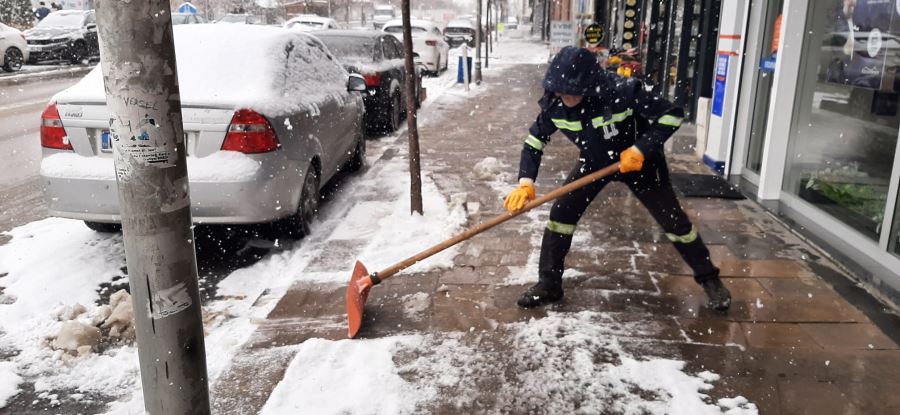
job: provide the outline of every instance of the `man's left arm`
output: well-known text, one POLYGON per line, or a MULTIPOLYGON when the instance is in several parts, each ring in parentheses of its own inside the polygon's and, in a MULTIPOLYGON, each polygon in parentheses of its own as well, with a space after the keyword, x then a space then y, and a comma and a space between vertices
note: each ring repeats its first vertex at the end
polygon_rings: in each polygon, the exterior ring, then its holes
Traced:
POLYGON ((648 155, 658 152, 662 153, 664 144, 681 125, 683 118, 683 110, 660 96, 645 89, 643 84, 639 82, 634 86, 633 107, 636 115, 646 120, 649 124, 644 131, 640 132, 640 136, 636 138, 635 145, 643 154, 648 155))

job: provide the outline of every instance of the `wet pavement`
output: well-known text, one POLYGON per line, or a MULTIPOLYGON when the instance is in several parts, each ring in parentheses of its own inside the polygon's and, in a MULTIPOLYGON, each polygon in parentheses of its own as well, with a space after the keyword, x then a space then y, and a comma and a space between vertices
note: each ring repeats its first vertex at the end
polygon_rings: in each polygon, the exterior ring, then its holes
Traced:
MULTIPOLYGON (((368 300, 361 338, 377 338, 407 333, 449 335, 478 351, 485 364, 471 376, 475 394, 460 404, 452 391, 423 410, 434 413, 547 413, 518 398, 502 402, 497 395, 516 390, 522 357, 515 358, 517 341, 507 328, 514 323, 532 324, 551 314, 578 317, 584 312, 604 313, 632 331, 618 334, 622 348, 635 356, 660 356, 686 361, 686 372, 712 371, 722 376, 708 395, 714 398, 743 395, 764 414, 900 414, 900 356, 898 318, 870 298, 852 303, 847 298, 860 298, 860 291, 839 267, 751 200, 681 198, 682 204, 698 226, 735 300, 728 314, 714 313, 704 307, 705 297, 663 232, 623 185, 613 183, 594 202, 579 225, 565 278, 566 299, 546 309, 522 310, 515 306, 516 297, 536 279, 537 250, 549 207, 543 207, 461 244, 453 268, 417 273, 406 272, 375 288, 368 300)), ((542 65, 503 65, 485 74, 487 89, 468 101, 432 102, 444 118, 420 128, 424 168, 444 194, 464 198, 470 226, 501 213, 501 199, 513 185, 523 138, 536 113, 542 65), (489 156, 498 159, 502 169, 486 176, 477 165, 489 156)), ((345 339, 344 284, 299 282, 282 297, 229 368, 212 387, 214 407, 219 413, 256 414, 281 378, 296 349, 291 347, 311 338, 345 339)), ((537 189, 541 194, 559 185, 577 157, 577 150, 559 136, 546 150, 537 189)), ((319 241, 325 247, 301 274, 351 271, 349 264, 359 254, 360 240, 319 241)), ((690 149, 693 131, 686 125, 668 147, 672 171, 708 173, 690 149)), ((388 158, 406 156, 403 137, 396 142, 373 145, 396 148, 388 158)), ((377 201, 385 196, 372 189, 361 192, 360 201, 377 201)), ((369 164, 370 173, 376 172, 383 158, 369 164)), ((398 362, 416 358, 397 356, 398 362)))

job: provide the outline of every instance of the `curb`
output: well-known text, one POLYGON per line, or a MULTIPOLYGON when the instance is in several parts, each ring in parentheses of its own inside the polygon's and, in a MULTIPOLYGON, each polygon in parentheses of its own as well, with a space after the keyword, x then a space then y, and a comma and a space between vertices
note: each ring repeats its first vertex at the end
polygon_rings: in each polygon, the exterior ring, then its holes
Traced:
POLYGON ((0 86, 20 85, 43 80, 65 78, 70 77, 72 78, 79 77, 91 71, 96 66, 91 66, 89 67, 81 67, 75 68, 59 69, 41 72, 9 76, 5 77, 0 77, 0 86))

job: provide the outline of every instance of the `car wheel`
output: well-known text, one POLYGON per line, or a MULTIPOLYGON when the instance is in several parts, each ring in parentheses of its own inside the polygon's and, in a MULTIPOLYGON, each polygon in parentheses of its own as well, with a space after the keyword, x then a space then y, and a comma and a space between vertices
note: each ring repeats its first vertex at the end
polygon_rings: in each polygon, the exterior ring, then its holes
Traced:
POLYGON ((355 172, 360 170, 363 166, 365 162, 366 146, 366 142, 364 134, 360 133, 357 138, 357 142, 352 159, 350 161, 347 167, 349 172, 355 172))
POLYGON ((310 226, 318 213, 320 197, 319 188, 319 177, 314 167, 310 165, 304 179, 298 210, 290 219, 288 228, 283 233, 286 237, 299 238, 310 234, 310 226))
POLYGON ((79 41, 74 44, 71 49, 70 54, 70 62, 73 64, 80 64, 87 56, 87 47, 85 43, 79 41))
POLYGON ((116 233, 121 232, 121 225, 114 223, 108 223, 88 221, 84 221, 85 225, 92 230, 96 232, 103 233, 116 233))
POLYGON ((20 70, 24 63, 24 57, 22 53, 19 49, 14 47, 7 48, 4 58, 3 70, 7 72, 14 72, 20 70))
POLYGON ((400 94, 395 92, 392 96, 391 100, 390 109, 387 115, 389 117, 386 121, 386 127, 389 133, 396 131, 400 127, 402 106, 400 94))
POLYGON ((437 61, 435 66, 435 70, 432 75, 436 77, 440 76, 441 70, 441 57, 439 53, 437 55, 437 61))

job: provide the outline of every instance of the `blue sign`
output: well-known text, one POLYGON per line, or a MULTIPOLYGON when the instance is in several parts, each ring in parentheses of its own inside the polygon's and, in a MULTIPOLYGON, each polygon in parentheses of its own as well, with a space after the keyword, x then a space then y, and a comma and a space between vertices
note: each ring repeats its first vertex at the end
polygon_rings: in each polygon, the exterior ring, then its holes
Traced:
POLYGON ((729 59, 729 54, 719 54, 717 59, 716 68, 716 73, 714 85, 712 109, 712 114, 722 118, 723 111, 726 85, 729 59))
POLYGON ((177 12, 180 13, 192 14, 196 14, 198 11, 197 7, 192 4, 189 2, 184 2, 177 10, 177 12))
POLYGON ((769 57, 760 59, 759 71, 765 72, 774 73, 776 61, 778 56, 774 54, 769 57))

